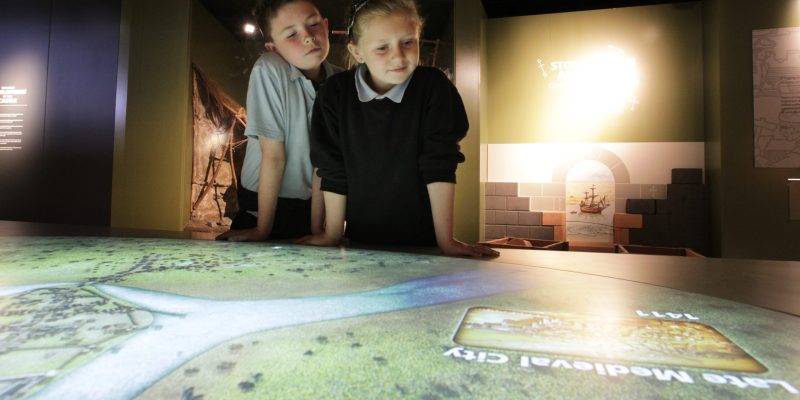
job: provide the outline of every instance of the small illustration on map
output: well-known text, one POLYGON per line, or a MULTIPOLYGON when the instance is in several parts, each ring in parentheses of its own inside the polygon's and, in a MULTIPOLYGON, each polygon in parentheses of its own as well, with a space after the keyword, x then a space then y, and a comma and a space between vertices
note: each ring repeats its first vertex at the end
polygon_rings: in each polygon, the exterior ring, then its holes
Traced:
POLYGON ((705 368, 756 373, 767 372, 765 367, 712 327, 696 322, 635 318, 623 318, 546 312, 505 310, 489 307, 474 307, 467 311, 454 338, 455 342, 463 345, 495 348, 509 350, 540 352, 614 361, 640 362, 683 367, 705 368))

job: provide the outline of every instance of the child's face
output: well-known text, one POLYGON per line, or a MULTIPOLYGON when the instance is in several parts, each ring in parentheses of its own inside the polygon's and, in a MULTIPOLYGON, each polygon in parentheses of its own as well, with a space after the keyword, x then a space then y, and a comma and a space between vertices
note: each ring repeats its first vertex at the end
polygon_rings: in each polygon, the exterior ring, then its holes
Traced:
POLYGON ((272 40, 265 45, 269 51, 276 51, 288 62, 301 70, 308 78, 315 79, 319 74, 321 63, 327 58, 329 50, 328 20, 322 17, 314 5, 305 1, 295 1, 287 4, 280 8, 270 22, 272 40))
POLYGON ((365 63, 369 70, 369 77, 368 82, 373 90, 381 94, 385 93, 395 85, 401 83, 413 73, 419 61, 419 26, 417 22, 403 13, 396 13, 386 16, 375 16, 366 21, 358 44, 349 43, 348 48, 355 59, 360 63, 365 63))

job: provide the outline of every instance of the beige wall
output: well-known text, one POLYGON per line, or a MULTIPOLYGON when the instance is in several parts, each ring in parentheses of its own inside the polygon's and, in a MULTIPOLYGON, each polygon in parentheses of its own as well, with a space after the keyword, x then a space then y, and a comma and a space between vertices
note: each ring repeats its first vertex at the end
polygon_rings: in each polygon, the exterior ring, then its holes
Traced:
POLYGON ((126 112, 123 129, 119 129, 115 139, 111 227, 117 227, 180 231, 188 218, 191 162, 190 49, 190 0, 159 1, 155 0, 125 0, 123 4, 123 25, 129 28, 129 53, 126 112))
MULTIPOLYGON (((479 189, 479 237, 481 240, 485 239, 486 203, 485 197, 486 191, 485 183, 488 182, 488 147, 489 139, 488 118, 480 118, 479 129, 480 127, 480 133, 479 137, 480 141, 479 189)), ((488 61, 486 39, 486 18, 481 22, 480 61, 480 66, 481 70, 480 77, 480 95, 479 104, 480 110, 479 115, 488 115, 488 106, 489 102, 488 87, 488 61)))
POLYGON ((122 110, 115 139, 111 227, 157 230, 182 231, 189 217, 192 163, 191 62, 195 63, 233 98, 244 105, 249 71, 255 52, 250 51, 220 25, 197 0, 156 1, 152 0, 125 0, 123 4, 123 29, 129 42, 128 52, 120 57, 127 62, 127 94, 127 103, 119 106, 122 110))
POLYGON ((456 204, 454 215, 454 235, 461 240, 475 243, 479 238, 481 205, 480 180, 481 106, 481 69, 482 27, 485 17, 480 0, 461 0, 454 2, 455 38, 455 83, 462 97, 469 118, 470 128, 466 138, 461 142, 461 150, 466 158, 466 162, 460 165, 457 171, 456 204))
POLYGON ((707 167, 712 196, 713 234, 716 255, 735 258, 746 258, 800 260, 800 221, 789 221, 789 205, 787 179, 800 177, 800 168, 754 168, 754 130, 752 78, 752 30, 800 26, 800 3, 796 0, 774 0, 758 2, 747 0, 704 0, 706 91, 707 167))
POLYGON ((250 46, 234 38, 208 10, 197 0, 192 0, 191 61, 195 64, 208 76, 212 79, 230 96, 244 107, 246 100, 246 95, 250 69, 263 48, 260 44, 254 43, 250 46))
MULTIPOLYGON (((644 142, 703 141, 702 66, 702 16, 700 3, 683 3, 679 5, 663 5, 492 19, 487 22, 488 94, 490 100, 487 113, 490 143, 579 142, 644 142), (547 68, 555 61, 581 61, 598 52, 610 52, 609 45, 614 46, 616 52, 635 59, 640 75, 640 85, 634 110, 604 118, 591 116, 592 111, 604 106, 604 101, 590 102, 588 107, 575 102, 566 90, 555 90, 548 85, 555 82, 556 74, 547 68), (547 78, 539 67, 539 59, 546 66, 547 78)), ((593 84, 602 83, 608 74, 595 72, 600 68, 594 68, 593 84)), ((603 92, 614 93, 615 88, 603 92)))

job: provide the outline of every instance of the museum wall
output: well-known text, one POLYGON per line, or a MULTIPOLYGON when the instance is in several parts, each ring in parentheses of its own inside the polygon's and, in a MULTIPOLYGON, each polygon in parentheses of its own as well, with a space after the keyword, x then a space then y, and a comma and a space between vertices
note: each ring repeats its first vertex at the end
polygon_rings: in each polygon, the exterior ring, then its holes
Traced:
POLYGON ((677 4, 622 8, 492 19, 488 20, 487 35, 488 71, 490 103, 488 113, 491 143, 592 142, 703 142, 702 65, 702 9, 698 2, 677 4), (625 80, 634 70, 638 76, 636 83, 625 80), (593 110, 610 111, 604 114, 591 114, 593 110), (627 91, 629 97, 614 97, 627 91))
POLYGON ((800 26, 800 2, 793 0, 774 0, 766 2, 754 2, 746 0, 704 0, 704 8, 706 76, 706 126, 709 150, 707 156, 713 215, 714 242, 719 254, 724 257, 793 260, 800 260, 800 221, 789 221, 787 178, 800 178, 800 168, 754 168, 753 59, 752 30, 800 26))
POLYGON ((455 82, 464 103, 470 126, 467 136, 460 143, 462 152, 465 156, 466 161, 458 166, 454 216, 454 235, 462 241, 474 242, 479 239, 481 205, 480 186, 480 147, 482 131, 481 96, 482 71, 481 64, 481 52, 483 40, 483 26, 486 19, 480 0, 463 0, 454 2, 455 50, 455 82))
POLYGON ((123 134, 119 135, 115 145, 114 192, 111 225, 115 227, 177 231, 182 231, 189 218, 192 165, 191 63, 195 64, 234 99, 244 104, 249 70, 253 58, 242 42, 237 41, 197 0, 163 1, 125 1, 124 23, 129 33, 129 51, 127 113, 123 134))
POLYGON ((720 7, 718 2, 705 1, 703 12, 704 16, 703 27, 704 55, 704 128, 706 135, 705 160, 706 176, 709 187, 710 204, 712 208, 710 212, 711 238, 710 243, 712 254, 719 256, 721 252, 721 239, 722 213, 718 205, 721 194, 722 186, 718 184, 721 175, 720 132, 720 107, 721 103, 720 94, 720 43, 719 30, 720 22, 717 11, 712 12, 712 8, 720 7))
POLYGON ((120 1, 32 1, 13 0, 4 2, 0 23, 0 84, 3 88, 2 119, 10 121, 0 136, 0 185, 2 192, 0 203, 0 219, 88 225, 108 225, 110 216, 112 150, 114 137, 115 108, 120 10, 120 1))
MULTIPOLYGON (((485 188, 488 177, 488 149, 489 139, 488 118, 480 118, 479 123, 480 134, 479 137, 480 144, 479 155, 480 162, 479 171, 479 180, 480 184, 479 191, 479 238, 485 238, 485 234, 486 206, 485 202, 486 196, 485 188)), ((488 115, 488 106, 489 102, 488 89, 488 58, 486 40, 486 28, 487 20, 485 19, 481 22, 480 66, 481 70, 480 77, 480 97, 479 101, 480 115, 488 115)))
POLYGON ((216 19, 200 1, 192 0, 192 23, 191 56, 195 81, 193 85, 193 155, 191 204, 189 220, 185 226, 185 230, 192 231, 195 236, 202 232, 205 237, 213 237, 229 229, 232 218, 238 209, 238 202, 235 197, 237 180, 245 153, 246 138, 243 134, 246 123, 246 115, 239 113, 245 109, 249 76, 253 63, 265 50, 260 34, 250 40, 239 39, 216 19), (219 109, 214 105, 222 105, 219 109))
POLYGON ((191 61, 223 89, 227 94, 240 104, 244 106, 246 102, 246 93, 250 70, 255 60, 263 51, 263 47, 259 41, 248 43, 238 40, 197 0, 192 0, 191 61))
POLYGON ((191 169, 191 119, 190 36, 191 0, 123 0, 123 26, 128 38, 127 93, 127 106, 124 127, 117 136, 114 145, 114 159, 111 227, 181 231, 188 218, 191 169))

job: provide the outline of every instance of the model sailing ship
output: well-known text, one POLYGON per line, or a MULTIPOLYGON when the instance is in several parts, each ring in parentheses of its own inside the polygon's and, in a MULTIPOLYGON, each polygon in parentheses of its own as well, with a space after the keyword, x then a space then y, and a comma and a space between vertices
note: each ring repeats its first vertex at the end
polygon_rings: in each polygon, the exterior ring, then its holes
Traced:
POLYGON ((606 203, 606 197, 607 196, 603 195, 598 202, 594 200, 599 196, 595 194, 596 185, 592 185, 591 189, 591 195, 586 191, 584 192, 585 196, 583 200, 581 200, 580 205, 580 211, 586 213, 598 214, 603 212, 602 211, 610 205, 606 203))

